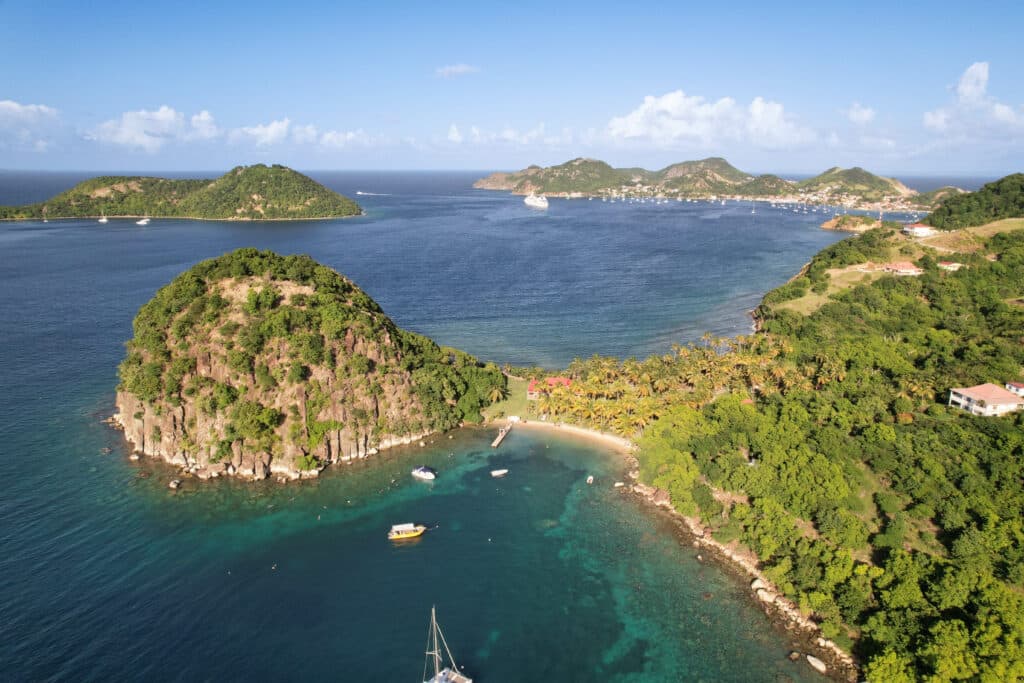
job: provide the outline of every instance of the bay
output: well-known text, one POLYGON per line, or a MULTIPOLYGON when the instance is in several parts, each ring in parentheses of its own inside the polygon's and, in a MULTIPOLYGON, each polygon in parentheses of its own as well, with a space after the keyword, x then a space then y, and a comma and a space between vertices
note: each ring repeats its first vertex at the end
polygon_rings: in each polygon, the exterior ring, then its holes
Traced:
MULTIPOLYGON (((821 214, 800 215, 740 204, 626 204, 554 199, 548 212, 530 211, 516 196, 470 189, 475 174, 441 173, 377 174, 318 174, 328 186, 358 197, 367 216, 348 220, 261 224, 159 220, 143 228, 128 220, 0 223, 0 576, 0 663, 13 680, 375 679, 412 681, 420 669, 429 609, 433 603, 458 660, 482 680, 810 680, 808 667, 784 659, 791 643, 768 623, 743 585, 679 545, 671 526, 610 486, 625 475, 621 459, 592 444, 545 433, 516 432, 495 452, 487 430, 465 430, 352 467, 329 471, 318 481, 286 486, 219 481, 167 490, 173 470, 153 461, 130 462, 121 436, 99 422, 112 411, 116 371, 135 311, 161 286, 197 261, 246 245, 307 254, 341 271, 370 293, 397 323, 499 363, 559 366, 594 353, 643 357, 712 333, 732 335, 750 330, 749 312, 766 290, 787 280, 812 254, 843 235, 817 229, 821 214), (435 527, 417 543, 395 546, 383 538, 390 524, 416 520, 435 527), (422 462, 442 471, 433 487, 412 481, 407 472, 422 462), (505 480, 489 479, 494 467, 511 469, 505 480)), ((7 174, 0 176, 0 198, 12 194, 7 174)))

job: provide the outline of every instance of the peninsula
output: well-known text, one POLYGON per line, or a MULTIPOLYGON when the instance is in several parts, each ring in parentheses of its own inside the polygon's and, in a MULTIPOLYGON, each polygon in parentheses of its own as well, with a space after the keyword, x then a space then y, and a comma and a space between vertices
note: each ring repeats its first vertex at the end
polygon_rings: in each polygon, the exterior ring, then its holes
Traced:
POLYGON ((43 202, 16 207, 0 206, 0 219, 14 220, 97 217, 165 217, 219 220, 276 220, 333 218, 359 215, 363 211, 354 201, 327 188, 308 177, 284 166, 256 164, 251 166, 238 166, 215 180, 173 179, 138 176, 102 176, 90 179, 43 202))
POLYGON ((917 680, 1020 680, 1024 675, 1024 540, 1020 522, 1024 513, 1024 367, 1024 174, 1013 174, 964 196, 950 196, 926 221, 939 230, 918 238, 890 221, 822 249, 794 279, 765 295, 757 311, 758 333, 731 339, 711 338, 639 361, 597 357, 575 361, 549 383, 543 370, 520 370, 522 390, 534 378, 533 397, 523 397, 514 414, 555 423, 565 422, 636 441, 640 491, 685 517, 696 543, 752 573, 751 594, 768 609, 818 631, 820 654, 848 679, 907 683, 917 680), (842 651, 852 654, 861 669, 854 672, 842 651))
POLYGON ((233 475, 259 480, 274 475, 284 478, 313 477, 325 466, 371 455, 379 450, 480 419, 480 408, 503 395, 506 379, 494 364, 484 365, 462 351, 440 347, 426 337, 398 328, 369 296, 345 277, 305 256, 287 256, 246 248, 200 263, 174 279, 140 309, 133 323, 134 338, 127 342, 127 357, 120 363, 115 420, 137 452, 164 459, 202 478, 233 475))
POLYGON ((958 188, 946 187, 927 193, 918 193, 895 179, 878 176, 856 167, 850 169, 832 168, 814 177, 794 182, 772 174, 754 175, 740 171, 723 158, 713 157, 701 160, 678 163, 657 171, 634 168, 614 168, 600 160, 578 158, 560 165, 543 168, 535 165, 513 173, 494 173, 473 183, 477 189, 504 190, 519 194, 540 194, 559 197, 643 198, 704 199, 730 199, 826 205, 860 209, 891 211, 915 211, 933 209, 942 199, 962 193, 958 188))

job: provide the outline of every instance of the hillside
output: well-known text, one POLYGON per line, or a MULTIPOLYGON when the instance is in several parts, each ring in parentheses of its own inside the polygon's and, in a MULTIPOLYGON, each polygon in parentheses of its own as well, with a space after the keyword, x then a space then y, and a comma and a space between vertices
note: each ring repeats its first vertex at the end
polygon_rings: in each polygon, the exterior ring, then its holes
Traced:
POLYGON ((505 390, 505 378, 496 366, 482 364, 460 351, 440 348, 426 337, 399 329, 366 293, 337 273, 305 256, 280 256, 272 252, 242 249, 198 264, 173 280, 139 310, 119 373, 116 418, 136 450, 195 471, 199 476, 236 475, 262 479, 274 472, 290 478, 314 473, 328 464, 364 457, 392 444, 480 419, 480 409, 505 390))
POLYGON ((286 167, 258 165, 240 166, 214 180, 183 180, 136 176, 101 176, 85 181, 45 202, 17 207, 0 207, 0 219, 139 216, 234 220, 272 220, 341 217, 361 214, 361 208, 353 201, 328 189, 306 176, 286 167))
POLYGON ((864 201, 875 202, 888 198, 913 196, 917 193, 896 180, 875 175, 859 167, 844 169, 833 167, 817 176, 798 182, 797 187, 801 192, 816 194, 829 203, 841 204, 846 197, 855 197, 864 201))
POLYGON ((1002 219, 1024 217, 1024 174, 1017 173, 987 184, 975 192, 949 196, 923 221, 932 226, 946 230, 978 226, 1002 219))
POLYGON ((783 201, 903 210, 931 206, 956 188, 948 188, 921 196, 898 181, 874 175, 860 168, 845 169, 833 168, 813 178, 795 182, 770 174, 756 176, 739 170, 720 157, 711 158, 674 164, 658 171, 630 168, 615 169, 603 161, 579 158, 560 165, 545 168, 534 165, 520 171, 495 173, 474 183, 474 188, 509 191, 520 194, 615 196, 639 197, 664 196, 687 198, 733 197, 747 199, 778 199, 783 201))

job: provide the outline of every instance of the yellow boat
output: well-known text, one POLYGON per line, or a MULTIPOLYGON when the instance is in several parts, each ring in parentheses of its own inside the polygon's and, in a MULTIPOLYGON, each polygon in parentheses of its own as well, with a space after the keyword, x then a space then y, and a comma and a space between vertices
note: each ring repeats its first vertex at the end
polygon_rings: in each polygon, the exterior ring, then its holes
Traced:
POLYGON ((413 538, 420 536, 426 531, 427 526, 411 523, 397 524, 392 526, 388 534, 388 540, 401 540, 413 538))

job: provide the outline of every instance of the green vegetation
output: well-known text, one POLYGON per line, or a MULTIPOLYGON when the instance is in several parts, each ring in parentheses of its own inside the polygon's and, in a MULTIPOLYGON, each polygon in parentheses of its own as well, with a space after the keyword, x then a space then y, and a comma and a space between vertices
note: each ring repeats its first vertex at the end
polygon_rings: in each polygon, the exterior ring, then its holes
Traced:
POLYGON ((797 185, 800 190, 811 192, 829 191, 830 194, 851 194, 859 197, 866 201, 879 201, 885 198, 913 193, 897 181, 875 175, 859 167, 848 169, 833 167, 815 177, 801 181, 797 185))
POLYGON ((120 367, 119 406, 122 414, 140 415, 135 419, 162 426, 162 435, 196 445, 194 456, 200 464, 219 462, 236 448, 241 454, 267 454, 300 471, 365 450, 385 439, 456 427, 461 423, 481 420, 481 409, 504 396, 507 380, 494 364, 484 364, 458 350, 440 347, 426 337, 399 329, 367 294, 341 275, 305 256, 284 256, 248 248, 202 262, 175 278, 140 309, 134 321, 134 338, 127 343, 127 355, 120 367), (195 415, 194 424, 175 418, 178 407, 187 415, 195 415))
POLYGON ((662 196, 699 197, 722 196, 765 197, 793 196, 820 203, 874 202, 899 199, 915 206, 930 206, 953 190, 947 188, 921 196, 894 180, 874 175, 860 168, 845 169, 833 168, 815 177, 797 183, 769 174, 754 176, 735 168, 724 159, 713 157, 700 160, 681 162, 657 171, 650 171, 639 168, 614 168, 602 161, 578 158, 560 165, 543 168, 535 165, 513 173, 497 173, 477 181, 473 186, 484 189, 505 190, 524 194, 531 192, 551 194, 625 194, 631 196, 662 196))
MULTIPOLYGON (((948 274, 926 253, 920 260, 925 275, 913 279, 885 276, 835 292, 809 316, 778 306, 788 293, 771 292, 759 310, 763 333, 731 340, 712 339, 643 361, 594 358, 571 364, 572 387, 549 390, 539 403, 553 415, 639 439, 640 479, 669 491, 679 512, 699 517, 719 541, 738 540, 758 554, 763 569, 781 591, 821 624, 823 635, 852 650, 865 665, 864 675, 871 681, 956 680, 1003 681, 1024 679, 1024 414, 983 419, 944 406, 949 387, 1020 379, 1024 370, 1024 309, 1011 303, 1024 297, 1024 230, 988 236, 984 251, 997 256, 994 262, 975 254, 954 255, 968 267, 948 274)), ((826 270, 874 258, 899 243, 889 227, 845 240, 821 252, 796 281, 808 287, 826 270)))
POLYGON ((925 219, 925 223, 940 229, 949 230, 983 225, 1000 219, 1024 217, 1024 174, 1019 173, 1007 176, 999 180, 985 185, 979 191, 949 197, 925 219))
POLYGON ((250 167, 238 167, 215 180, 172 180, 152 177, 102 176, 85 181, 45 202, 18 207, 0 207, 0 219, 14 219, 107 216, 142 216, 214 219, 295 219, 351 216, 362 212, 356 203, 326 188, 304 175, 280 165, 267 166, 258 164, 250 167))
POLYGON ((914 197, 914 202, 918 207, 928 209, 938 207, 944 200, 966 193, 962 189, 952 186, 944 186, 935 190, 921 193, 914 197))

